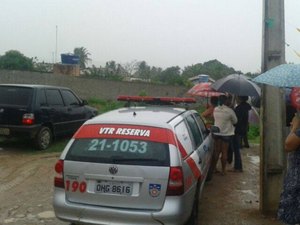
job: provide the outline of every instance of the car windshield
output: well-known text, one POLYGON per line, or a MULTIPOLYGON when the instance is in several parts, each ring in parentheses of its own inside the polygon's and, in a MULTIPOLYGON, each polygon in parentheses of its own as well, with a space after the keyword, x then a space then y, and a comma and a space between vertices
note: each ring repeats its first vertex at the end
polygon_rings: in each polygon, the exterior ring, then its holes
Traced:
POLYGON ((169 166, 169 149, 168 144, 141 140, 123 139, 116 139, 102 138, 92 139, 86 138, 88 139, 77 139, 75 140, 66 156, 66 160, 103 163, 114 163, 130 165, 137 165, 160 166, 169 166))
POLYGON ((12 105, 27 106, 29 103, 32 97, 33 89, 30 88, 20 87, 0 86, 0 104, 5 105, 12 105))

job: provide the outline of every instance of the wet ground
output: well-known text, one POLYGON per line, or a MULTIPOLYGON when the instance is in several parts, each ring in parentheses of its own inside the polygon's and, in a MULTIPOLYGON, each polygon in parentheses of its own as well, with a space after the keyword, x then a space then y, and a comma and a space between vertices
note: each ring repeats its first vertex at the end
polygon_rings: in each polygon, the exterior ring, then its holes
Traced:
MULTIPOLYGON (((251 145, 251 148, 246 148, 241 150, 244 172, 228 172, 224 177, 220 174, 216 173, 211 181, 206 183, 203 194, 201 198, 199 211, 200 215, 200 225, 281 225, 282 223, 276 220, 275 215, 271 216, 265 216, 260 213, 259 208, 259 145, 255 146, 251 145)), ((227 165, 228 170, 232 169, 232 165, 227 165)))
MULTIPOLYGON (((54 165, 59 155, 58 153, 24 153, 21 149, 15 150, 3 148, 0 142, 0 225, 62 225, 68 223, 57 220, 54 215, 52 205, 54 165)), ((215 174, 213 180, 207 182, 201 197, 199 213, 199 225, 282 225, 272 217, 265 217, 259 213, 259 176, 259 159, 258 154, 259 148, 253 146, 249 149, 242 150, 242 154, 244 166, 244 173, 238 173, 228 172, 226 176, 215 174)))

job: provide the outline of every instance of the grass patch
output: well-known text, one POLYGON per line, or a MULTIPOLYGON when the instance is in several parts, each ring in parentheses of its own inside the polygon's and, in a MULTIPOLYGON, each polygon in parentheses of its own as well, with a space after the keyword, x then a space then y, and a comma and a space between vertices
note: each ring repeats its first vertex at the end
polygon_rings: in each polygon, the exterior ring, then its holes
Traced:
POLYGON ((103 100, 95 98, 91 98, 87 100, 90 106, 97 108, 99 114, 112 110, 123 107, 124 106, 124 102, 115 101, 109 100, 103 100))
POLYGON ((251 143, 259 144, 260 142, 260 130, 259 125, 250 125, 248 133, 248 138, 251 143))

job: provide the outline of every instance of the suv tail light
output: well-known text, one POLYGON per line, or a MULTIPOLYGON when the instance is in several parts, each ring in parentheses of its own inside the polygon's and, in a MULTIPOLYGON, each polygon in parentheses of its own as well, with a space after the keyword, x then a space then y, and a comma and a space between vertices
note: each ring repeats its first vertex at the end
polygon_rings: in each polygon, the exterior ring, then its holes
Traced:
POLYGON ((182 167, 171 167, 170 169, 168 185, 167 191, 167 195, 170 196, 182 195, 184 192, 184 187, 183 176, 182 167))
POLYGON ((22 118, 22 124, 25 125, 30 125, 34 124, 35 120, 34 114, 32 113, 27 113, 29 114, 24 114, 22 118))
POLYGON ((63 177, 64 165, 64 161, 62 160, 58 160, 55 166, 55 170, 57 174, 56 175, 54 179, 54 186, 57 187, 64 188, 64 181, 63 177))

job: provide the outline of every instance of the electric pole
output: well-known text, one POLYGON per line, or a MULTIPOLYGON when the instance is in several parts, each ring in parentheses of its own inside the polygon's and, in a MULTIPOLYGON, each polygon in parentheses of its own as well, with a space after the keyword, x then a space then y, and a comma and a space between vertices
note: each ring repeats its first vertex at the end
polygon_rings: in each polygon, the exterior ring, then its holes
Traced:
MULTIPOLYGON (((274 87, 267 85, 262 85, 261 108, 261 149, 260 157, 261 161, 260 166, 260 211, 264 214, 276 214, 283 182, 284 174, 286 166, 284 150, 285 130, 285 112, 284 89, 274 87)), ((262 54, 262 73, 278 65, 285 63, 285 39, 284 16, 284 0, 263 0, 263 21, 262 54)))

